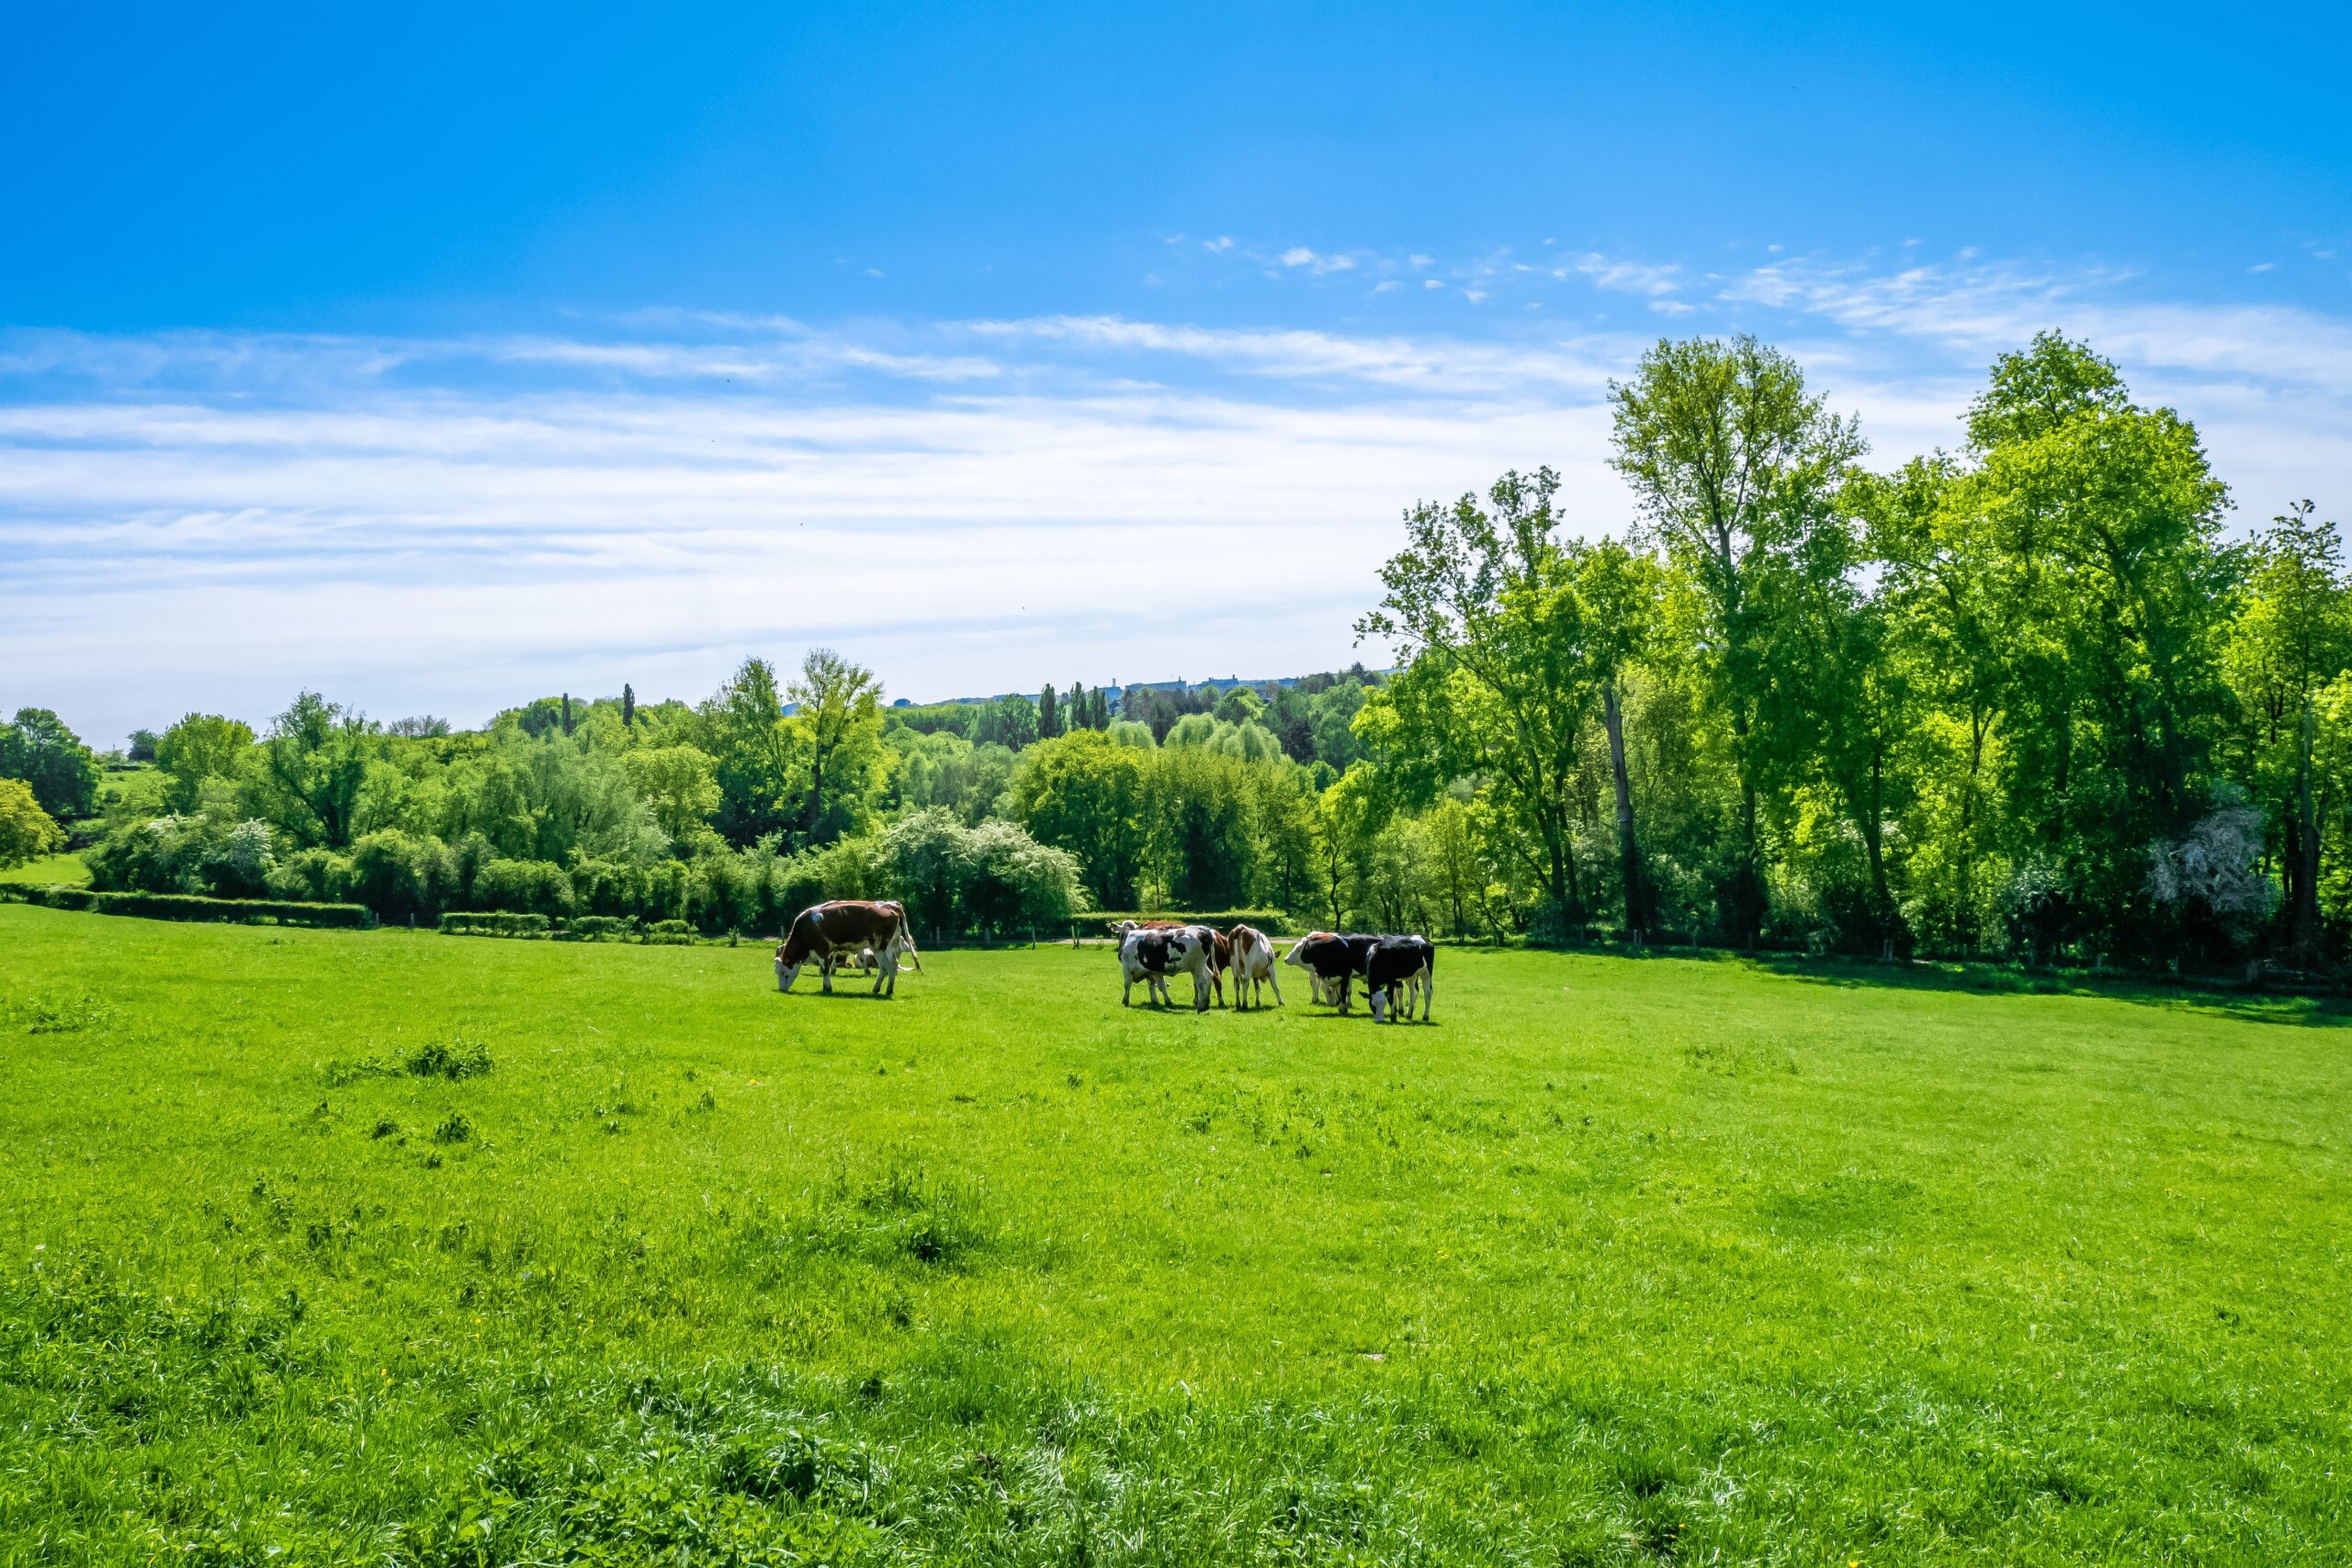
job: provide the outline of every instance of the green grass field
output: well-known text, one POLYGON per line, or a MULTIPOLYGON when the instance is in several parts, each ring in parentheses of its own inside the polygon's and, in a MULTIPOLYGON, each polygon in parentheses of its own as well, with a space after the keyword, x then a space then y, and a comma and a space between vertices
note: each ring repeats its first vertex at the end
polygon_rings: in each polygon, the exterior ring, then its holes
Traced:
POLYGON ((1123 1012, 1108 952, 937 953, 891 1002, 775 993, 763 948, 610 946, 163 924, 0 905, 0 1550, 8 1562, 673 1562, 2341 1563, 2352 1558, 2352 1035, 2316 1005, 2150 993, 2069 994, 1702 961, 1446 951, 1431 1026, 1380 1028, 1304 1004, 1259 1015, 1123 1012))
POLYGON ((79 855, 67 853, 41 857, 18 865, 0 868, 0 883, 31 885, 86 886, 91 880, 90 870, 79 855))

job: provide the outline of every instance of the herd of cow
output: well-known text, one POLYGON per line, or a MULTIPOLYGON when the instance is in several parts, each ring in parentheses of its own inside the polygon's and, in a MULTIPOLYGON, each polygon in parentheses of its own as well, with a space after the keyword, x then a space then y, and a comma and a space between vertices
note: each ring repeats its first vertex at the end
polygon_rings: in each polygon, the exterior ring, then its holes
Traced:
MULTIPOLYGON (((1225 1003, 1225 980, 1231 976, 1235 1009, 1263 1004, 1264 988, 1272 987, 1278 1006, 1283 1003, 1272 942, 1247 924, 1221 931, 1199 923, 1121 921, 1113 927, 1124 978, 1123 1005, 1130 1005, 1135 983, 1145 983, 1148 1002, 1170 1006, 1168 981, 1180 975, 1191 976, 1195 1011, 1225 1003)), ((1375 1021, 1411 1018, 1417 1005, 1427 1021, 1433 996, 1434 945, 1425 937, 1312 932, 1295 942, 1281 962, 1306 972, 1315 998, 1349 1011, 1352 987, 1362 981, 1375 1021)), ((778 990, 788 992, 804 965, 817 964, 826 994, 836 968, 853 967, 874 976, 874 993, 892 997, 901 959, 920 974, 921 964, 902 903, 842 900, 814 906, 797 916, 775 956, 778 990)))

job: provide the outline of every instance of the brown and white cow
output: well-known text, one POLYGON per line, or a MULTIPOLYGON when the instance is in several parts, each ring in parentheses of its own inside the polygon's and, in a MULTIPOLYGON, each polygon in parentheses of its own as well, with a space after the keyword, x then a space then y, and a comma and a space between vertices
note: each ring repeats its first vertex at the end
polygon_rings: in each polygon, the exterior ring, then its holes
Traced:
POLYGON ((1259 1005, 1262 1005, 1262 987, 1272 984, 1278 1005, 1284 1005, 1278 981, 1276 958, 1272 943, 1263 933, 1245 924, 1237 924, 1225 935, 1229 944, 1230 964, 1234 980, 1234 999, 1237 1010, 1247 1010, 1253 993, 1259 1005))
POLYGON ((918 974, 922 969, 903 906, 897 901, 839 901, 815 905, 797 915, 775 954, 775 966, 779 992, 788 992, 801 968, 813 959, 819 964, 825 994, 831 994, 832 972, 839 964, 856 964, 869 949, 876 958, 874 993, 894 997, 899 964, 902 954, 918 974))

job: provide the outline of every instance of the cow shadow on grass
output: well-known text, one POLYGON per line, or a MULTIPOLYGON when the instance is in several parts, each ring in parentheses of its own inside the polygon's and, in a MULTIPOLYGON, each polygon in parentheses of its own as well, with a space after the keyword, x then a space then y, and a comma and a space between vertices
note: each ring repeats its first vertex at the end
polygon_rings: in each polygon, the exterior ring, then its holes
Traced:
POLYGON ((2352 1024, 2352 1002, 2342 997, 2233 989, 2211 982, 2013 969, 1997 966, 1928 962, 1888 963, 1861 960, 1723 954, 1720 959, 1798 983, 1842 988, 1914 991, 1992 998, 2039 997, 2092 998, 2261 1023, 2316 1028, 2342 1028, 2352 1024))

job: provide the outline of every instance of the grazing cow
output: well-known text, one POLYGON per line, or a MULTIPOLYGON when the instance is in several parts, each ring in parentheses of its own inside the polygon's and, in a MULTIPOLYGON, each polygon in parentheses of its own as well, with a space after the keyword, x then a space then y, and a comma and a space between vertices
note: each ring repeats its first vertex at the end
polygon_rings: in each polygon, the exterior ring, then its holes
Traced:
POLYGON ((1230 934, 1204 927, 1187 927, 1184 923, 1166 920, 1120 920, 1109 928, 1114 936, 1121 940, 1136 931, 1170 931, 1188 929, 1208 930, 1213 942, 1206 966, 1217 1005, 1225 1005, 1223 977, 1233 963, 1230 934))
POLYGON ((1381 936, 1364 954, 1363 973, 1375 1023, 1396 1021, 1398 992, 1404 993, 1403 1018, 1411 1021, 1417 991, 1419 997, 1424 1022, 1433 997, 1434 946, 1423 936, 1381 936))
POLYGON ((1247 1009, 1251 993, 1244 987, 1254 987, 1257 1003, 1262 1006, 1262 987, 1272 984, 1278 1005, 1283 1005, 1272 945, 1264 934, 1245 924, 1237 924, 1225 935, 1229 942, 1234 983, 1234 1003, 1237 1009, 1247 1009))
POLYGON ((1166 981, 1179 972, 1193 976, 1194 1010, 1205 1011, 1209 1006, 1215 933, 1205 927, 1153 925, 1131 928, 1123 935, 1118 953, 1124 975, 1123 1007, 1131 1004, 1132 985, 1139 978, 1147 982, 1148 1000, 1159 1005, 1171 1005, 1166 981))
POLYGON ((895 980, 902 955, 919 974, 921 965, 902 904, 893 901, 842 901, 815 905, 797 916, 775 958, 778 991, 788 993, 800 969, 813 958, 819 963, 825 994, 831 994, 832 971, 839 965, 859 962, 870 950, 876 964, 875 994, 895 996, 895 980))
POLYGON ((1294 945, 1283 962, 1306 969, 1317 979, 1318 998, 1333 1003, 1344 1014, 1350 1010, 1351 988, 1354 977, 1363 972, 1365 955, 1379 939, 1372 935, 1317 932, 1306 936, 1294 945))
POLYGON ((1337 933, 1323 931, 1310 931, 1295 942, 1283 962, 1306 969, 1312 1001, 1325 1005, 1337 1005, 1337 989, 1321 973, 1305 964, 1297 955, 1307 943, 1335 940, 1337 933))

